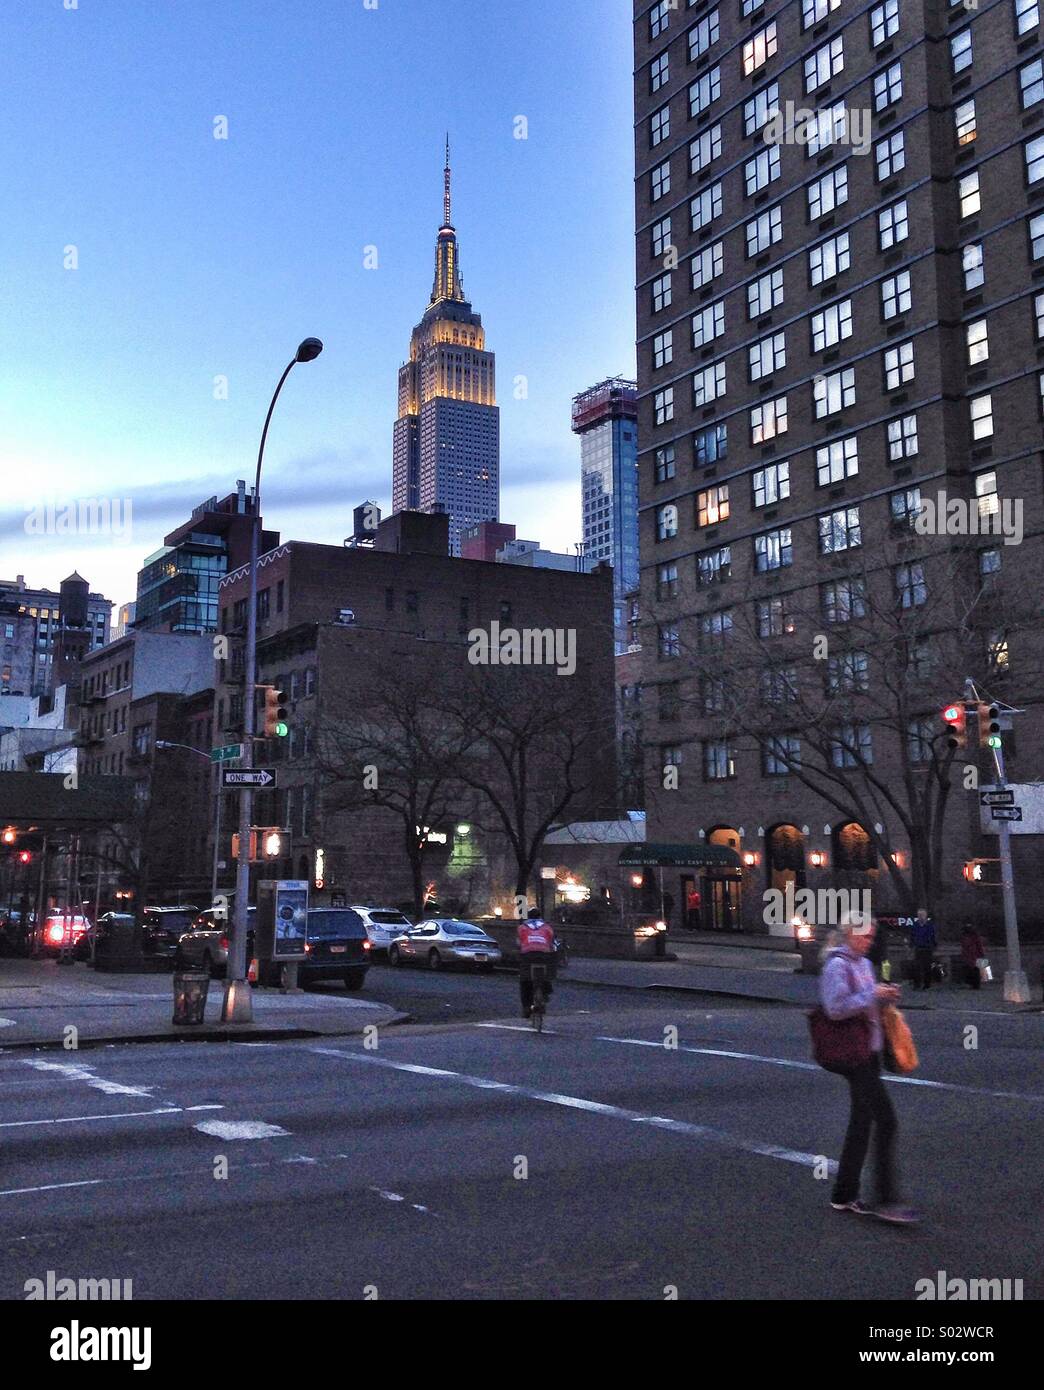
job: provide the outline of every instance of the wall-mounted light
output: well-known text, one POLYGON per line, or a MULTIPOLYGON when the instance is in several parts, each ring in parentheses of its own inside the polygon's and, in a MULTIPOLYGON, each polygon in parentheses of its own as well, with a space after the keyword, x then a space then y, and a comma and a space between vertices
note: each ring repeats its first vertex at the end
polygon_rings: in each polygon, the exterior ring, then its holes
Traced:
POLYGON ((644 875, 641 873, 633 873, 631 876, 631 885, 636 888, 640 888, 643 884, 644 880, 644 875))
POLYGON ((897 868, 905 868, 905 856, 903 852, 896 850, 890 856, 892 861, 897 868))
POLYGON ((826 856, 824 852, 820 850, 812 850, 809 855, 809 861, 812 867, 823 867, 826 861, 826 856))
POLYGON ((757 852, 748 851, 743 854, 743 861, 746 866, 753 867, 757 865, 760 857, 757 852))

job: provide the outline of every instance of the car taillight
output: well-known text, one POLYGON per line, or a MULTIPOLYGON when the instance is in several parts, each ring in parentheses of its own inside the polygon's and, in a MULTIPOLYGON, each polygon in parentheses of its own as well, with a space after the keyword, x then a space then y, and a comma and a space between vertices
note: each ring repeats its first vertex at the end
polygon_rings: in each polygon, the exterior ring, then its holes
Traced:
POLYGON ((64 937, 64 928, 60 925, 56 924, 47 928, 46 935, 48 940, 55 943, 60 943, 64 937))
POLYGON ((230 944, 228 936, 222 935, 219 940, 220 949, 227 951, 230 944))
POLYGON ((363 950, 366 951, 372 949, 372 943, 368 939, 363 942, 363 950))
POLYGON ((306 942, 304 946, 304 950, 306 954, 311 952, 312 948, 311 944, 306 942))

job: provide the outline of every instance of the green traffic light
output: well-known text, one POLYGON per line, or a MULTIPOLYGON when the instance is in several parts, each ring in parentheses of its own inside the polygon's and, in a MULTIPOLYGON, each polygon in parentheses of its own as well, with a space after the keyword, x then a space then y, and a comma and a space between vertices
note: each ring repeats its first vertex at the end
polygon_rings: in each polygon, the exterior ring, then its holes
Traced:
POLYGON ((287 736, 289 732, 288 725, 284 722, 281 721, 276 724, 275 729, 276 736, 282 738, 287 736))
POLYGON ((988 737, 988 746, 995 749, 1001 747, 1001 739, 999 735, 993 734, 988 737))

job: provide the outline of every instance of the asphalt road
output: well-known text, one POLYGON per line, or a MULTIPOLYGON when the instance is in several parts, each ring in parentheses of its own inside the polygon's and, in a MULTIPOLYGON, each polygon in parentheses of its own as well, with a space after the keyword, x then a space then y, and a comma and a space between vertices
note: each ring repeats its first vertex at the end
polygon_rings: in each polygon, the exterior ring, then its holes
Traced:
POLYGON ((412 1012, 418 1023, 384 1031, 371 1049, 357 1039, 268 1044, 154 1044, 58 1052, 0 1052, 0 1297, 21 1298, 26 1280, 45 1276, 132 1278, 135 1299, 245 1297, 378 1298, 661 1298, 673 1287, 681 1298, 914 1298, 916 1280, 937 1275, 1024 1279, 1026 1299, 1039 1298, 1044 1255, 1037 1195, 1044 1151, 1044 1090, 1039 1067, 1042 1016, 916 1015, 922 1084, 890 1083, 900 1117, 900 1151, 908 1196, 926 1213, 923 1228, 907 1232, 830 1211, 822 1160, 839 1153, 846 1115, 845 1084, 811 1067, 802 1011, 559 983, 545 1035, 534 1035, 517 1015, 515 979, 373 970, 366 993, 412 1012), (967 1047, 966 1024, 978 1027, 977 1047, 967 1047))

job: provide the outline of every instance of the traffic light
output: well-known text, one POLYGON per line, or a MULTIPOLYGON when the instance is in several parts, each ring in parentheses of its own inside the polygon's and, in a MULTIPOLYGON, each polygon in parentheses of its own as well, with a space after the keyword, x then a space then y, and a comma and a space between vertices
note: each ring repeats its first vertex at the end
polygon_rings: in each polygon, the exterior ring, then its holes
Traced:
POLYGON ((5 845, 11 845, 15 843, 17 835, 17 833, 11 826, 4 829, 2 836, 2 840, 5 845))
POLYGON ((23 850, 18 853, 18 862, 24 865, 30 864, 32 860, 32 852, 28 850, 23 850))
POLYGON ((979 742, 980 747, 987 747, 994 749, 1001 747, 1001 713, 1000 708, 997 704, 987 705, 981 702, 978 706, 978 720, 979 742))
POLYGON ((963 704, 955 702, 945 707, 941 713, 942 718, 949 728, 947 741, 949 748, 954 749, 964 748, 967 744, 966 712, 963 704))
POLYGON ((265 737, 286 737, 289 731, 287 721, 289 712, 286 692, 275 686, 264 686, 265 703, 263 733, 265 737))

